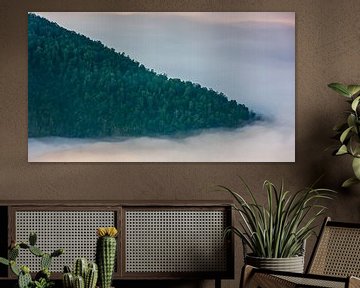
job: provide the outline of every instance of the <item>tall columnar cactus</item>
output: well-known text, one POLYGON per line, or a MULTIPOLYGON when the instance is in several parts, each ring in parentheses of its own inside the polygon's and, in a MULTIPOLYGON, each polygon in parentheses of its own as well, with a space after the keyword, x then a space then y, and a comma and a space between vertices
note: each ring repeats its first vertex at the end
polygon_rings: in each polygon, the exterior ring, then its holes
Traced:
POLYGON ((67 266, 64 267, 63 280, 63 288, 95 288, 97 283, 98 275, 98 268, 96 264, 91 262, 89 264, 86 258, 80 258, 75 261, 74 266, 74 272, 72 273, 70 268, 67 266))
POLYGON ((6 265, 10 266, 12 271, 18 278, 18 284, 19 288, 38 287, 37 283, 50 283, 50 272, 49 270, 53 257, 57 257, 64 253, 63 249, 58 249, 51 253, 52 254, 45 253, 39 248, 36 245, 37 237, 35 233, 30 233, 29 240, 29 244, 23 242, 17 243, 13 240, 11 244, 8 253, 8 259, 0 257, 0 263, 6 265), (28 266, 19 266, 16 262, 20 249, 25 249, 34 255, 41 258, 41 264, 40 262, 41 270, 35 275, 35 281, 33 281, 30 274, 30 270, 28 266))
POLYGON ((97 233, 98 237, 96 251, 96 259, 99 270, 99 283, 100 288, 110 288, 111 286, 112 276, 114 269, 116 254, 116 237, 118 232, 115 227, 109 227, 103 228, 97 228, 97 233))

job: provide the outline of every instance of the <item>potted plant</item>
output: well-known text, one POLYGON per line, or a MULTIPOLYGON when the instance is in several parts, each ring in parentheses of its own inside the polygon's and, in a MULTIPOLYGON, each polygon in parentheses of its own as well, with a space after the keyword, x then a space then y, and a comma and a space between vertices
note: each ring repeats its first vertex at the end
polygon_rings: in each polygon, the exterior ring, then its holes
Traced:
POLYGON ((62 278, 63 288, 77 288, 75 287, 84 288, 96 288, 97 281, 98 277, 98 267, 96 263, 90 262, 85 258, 77 258, 74 264, 73 272, 69 266, 64 266, 64 272, 62 278))
POLYGON ((282 182, 280 189, 268 180, 264 181, 264 188, 267 194, 267 202, 265 206, 258 202, 253 193, 242 179, 246 192, 250 197, 252 201, 247 201, 243 196, 229 188, 220 185, 220 188, 230 193, 234 198, 236 202, 233 207, 240 217, 239 227, 232 226, 227 228, 225 234, 231 232, 240 237, 244 246, 251 252, 244 255, 245 263, 256 267, 274 270, 297 272, 303 273, 304 263, 304 248, 305 242, 314 232, 316 219, 324 213, 326 207, 317 203, 320 199, 331 199, 331 195, 334 191, 327 189, 323 189, 305 188, 294 193, 285 190, 282 182))
POLYGON ((350 155, 352 158, 352 166, 354 174, 354 177, 352 177, 343 182, 342 187, 347 187, 356 184, 360 183, 360 110, 359 106, 360 98, 360 85, 346 85, 339 83, 332 83, 327 86, 346 98, 347 102, 351 105, 350 109, 346 112, 347 116, 346 122, 342 123, 334 128, 336 132, 340 143, 336 150, 334 151, 334 155, 350 155))
POLYGON ((29 243, 21 242, 17 243, 15 242, 11 243, 8 253, 8 259, 0 257, 0 263, 5 265, 10 266, 11 271, 18 277, 18 288, 49 288, 54 286, 54 282, 50 280, 51 273, 49 269, 53 258, 62 255, 65 251, 62 249, 58 249, 50 253, 46 253, 41 250, 36 244, 37 240, 37 235, 34 233, 30 233, 29 239, 29 243), (25 265, 20 266, 16 261, 21 249, 28 250, 32 254, 40 258, 40 266, 41 270, 36 274, 33 280, 30 272, 30 268, 25 265))

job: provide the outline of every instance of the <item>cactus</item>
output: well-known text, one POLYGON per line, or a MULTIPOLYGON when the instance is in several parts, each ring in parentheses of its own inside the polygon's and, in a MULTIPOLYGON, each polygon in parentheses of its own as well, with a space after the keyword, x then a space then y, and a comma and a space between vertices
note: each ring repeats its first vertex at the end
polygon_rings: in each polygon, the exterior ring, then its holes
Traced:
POLYGON ((86 264, 88 263, 87 259, 83 258, 78 258, 74 264, 74 273, 71 273, 71 269, 67 266, 64 266, 63 281, 63 288, 78 288, 74 285, 76 280, 78 286, 84 285, 83 288, 95 288, 96 286, 98 275, 98 269, 96 263, 92 263, 86 264))
POLYGON ((62 278, 63 282, 63 287, 66 288, 73 288, 74 286, 74 277, 72 273, 66 272, 68 273, 64 273, 62 278))
POLYGON ((84 280, 82 276, 77 275, 77 276, 74 277, 73 287, 76 288, 85 288, 85 285, 84 280))
POLYGON ((52 258, 50 254, 44 253, 42 257, 41 258, 41 264, 40 262, 41 269, 45 269, 45 268, 49 269, 52 261, 52 258))
POLYGON ((34 255, 38 257, 42 257, 44 253, 37 247, 35 246, 31 246, 28 248, 30 252, 34 255))
POLYGON ((50 287, 54 283, 50 281, 50 273, 49 268, 53 257, 59 256, 63 253, 63 249, 59 249, 50 254, 45 253, 35 246, 37 237, 35 233, 30 233, 29 240, 29 244, 23 242, 17 243, 15 241, 11 241, 8 253, 8 259, 0 257, 0 263, 9 266, 12 271, 18 278, 18 284, 19 288, 39 287, 50 287), (19 267, 16 262, 20 249, 28 250, 29 252, 38 257, 41 257, 41 271, 38 272, 35 277, 35 281, 32 280, 29 267, 25 266, 19 267))
POLYGON ((30 272, 29 268, 27 266, 23 266, 21 269, 18 280, 18 284, 19 288, 28 288, 32 282, 32 280, 31 276, 29 272, 30 272))
POLYGON ((41 270, 35 275, 35 280, 40 281, 43 277, 43 279, 47 279, 47 280, 49 279, 51 274, 49 270, 47 269, 49 268, 45 268, 41 270))
POLYGON ((62 249, 59 249, 55 250, 55 251, 51 253, 51 257, 57 257, 64 253, 64 250, 62 249))
POLYGON ((71 273, 71 268, 70 267, 66 265, 65 267, 64 265, 63 272, 64 273, 71 273))
POLYGON ((74 272, 75 276, 80 276, 84 279, 85 279, 86 273, 88 267, 88 263, 86 258, 78 258, 75 262, 74 268, 74 272))
POLYGON ((36 233, 32 232, 31 232, 29 236, 29 243, 31 246, 35 246, 37 241, 37 237, 36 233))
POLYGON ((96 263, 89 263, 87 273, 86 271, 85 284, 85 288, 95 288, 96 286, 97 281, 98 277, 98 267, 96 263))
POLYGON ((30 247, 31 246, 27 244, 22 242, 22 243, 19 244, 19 247, 23 249, 29 249, 30 247))
POLYGON ((9 250, 8 253, 9 260, 11 260, 15 261, 19 254, 19 246, 15 246, 15 247, 9 250))
POLYGON ((14 260, 11 260, 9 263, 11 269, 13 273, 17 276, 19 276, 20 272, 21 272, 20 268, 19 268, 14 260))
POLYGON ((105 228, 97 228, 97 235, 100 237, 97 239, 96 256, 97 263, 99 270, 99 282, 101 288, 110 288, 111 286, 112 276, 114 269, 116 254, 116 239, 117 231, 115 227, 109 227, 105 228))

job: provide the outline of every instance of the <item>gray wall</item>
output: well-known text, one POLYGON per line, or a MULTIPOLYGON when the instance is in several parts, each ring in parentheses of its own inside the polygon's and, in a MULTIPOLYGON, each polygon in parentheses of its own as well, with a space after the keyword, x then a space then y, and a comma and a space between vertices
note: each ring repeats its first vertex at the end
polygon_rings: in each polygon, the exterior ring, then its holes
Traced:
MULTIPOLYGON (((358 0, 266 0, 233 1, 229 0, 207 1, 203 0, 195 1, 180 0, 176 1, 152 0, 133 1, 111 0, 71 0, 59 1, 33 0, 24 2, 0 0, 0 100, 0 200, 24 200, 28 199, 49 200, 53 199, 78 200, 100 199, 111 200, 206 200, 231 199, 211 188, 211 184, 222 184, 233 187, 239 186, 237 175, 243 176, 261 199, 265 200, 265 195, 261 188, 264 178, 279 183, 283 178, 288 188, 294 190, 310 184, 323 173, 322 186, 339 190, 338 199, 332 202, 328 214, 338 220, 360 222, 360 186, 345 190, 339 188, 342 181, 351 174, 351 165, 347 157, 334 158, 324 149, 333 143, 331 139, 333 125, 341 120, 346 105, 341 97, 336 95, 326 87, 329 82, 360 83, 360 23, 357 19, 360 13, 360 4, 358 0), (171 164, 130 164, 124 163, 94 164, 90 163, 40 164, 27 163, 27 11, 296 11, 296 163, 267 163, 171 164)), ((202 284, 186 282, 174 285, 212 287, 212 281, 202 284)), ((235 281, 226 281, 224 287, 237 287, 239 278, 238 272, 235 281)), ((237 259, 236 270, 240 270, 242 264, 240 252, 236 252, 237 259)), ((311 251, 312 241, 307 249, 311 251)))

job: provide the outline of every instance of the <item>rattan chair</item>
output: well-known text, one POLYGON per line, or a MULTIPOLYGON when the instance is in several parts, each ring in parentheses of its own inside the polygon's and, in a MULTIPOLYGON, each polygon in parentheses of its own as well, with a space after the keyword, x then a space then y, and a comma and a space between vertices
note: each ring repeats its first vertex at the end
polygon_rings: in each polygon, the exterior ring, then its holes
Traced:
POLYGON ((331 218, 326 218, 323 225, 305 274, 273 271, 255 268, 248 265, 244 266, 241 279, 240 287, 245 288, 253 288, 300 287, 314 287, 349 288, 360 287, 360 248, 360 224, 344 223, 331 221, 331 218))

